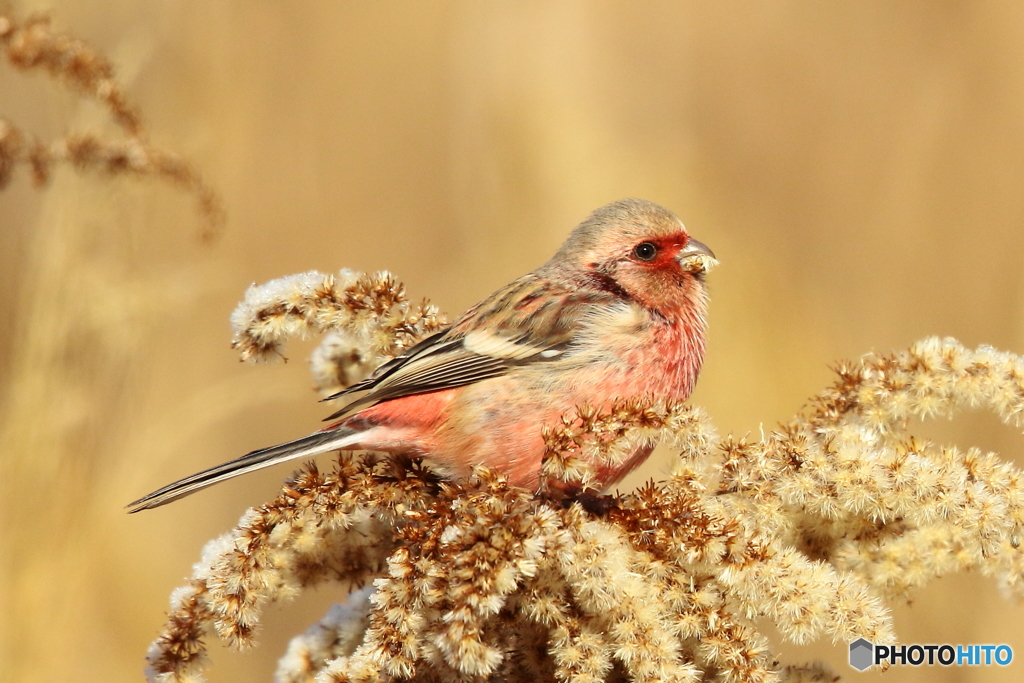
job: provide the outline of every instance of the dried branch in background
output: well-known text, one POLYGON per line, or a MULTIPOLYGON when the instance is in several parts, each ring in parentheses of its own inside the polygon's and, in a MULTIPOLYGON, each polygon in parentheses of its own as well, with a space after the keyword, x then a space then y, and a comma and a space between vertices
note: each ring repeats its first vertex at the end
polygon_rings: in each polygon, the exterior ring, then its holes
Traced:
POLYGON ((149 145, 137 107, 129 102, 120 84, 114 79, 114 67, 107 58, 82 41, 65 34, 52 32, 49 16, 35 14, 22 22, 7 12, 0 11, 0 42, 8 63, 20 71, 43 70, 52 78, 81 96, 95 100, 107 109, 113 121, 127 136, 122 140, 112 140, 92 134, 77 133, 46 142, 37 139, 12 122, 0 118, 0 191, 10 182, 15 168, 20 165, 29 167, 35 184, 42 185, 48 181, 56 164, 68 163, 78 170, 157 177, 175 184, 196 196, 200 212, 206 223, 205 237, 211 237, 223 223, 224 213, 220 198, 199 172, 178 154, 149 145))
POLYGON ((115 122, 130 135, 142 134, 142 125, 137 110, 128 103, 120 86, 114 79, 114 67, 107 58, 82 41, 65 34, 52 33, 50 18, 44 15, 34 15, 20 23, 8 14, 0 15, 0 36, 6 44, 7 58, 19 70, 44 69, 52 77, 63 82, 66 86, 84 96, 98 100, 109 110, 115 122))
MULTIPOLYGON (((701 410, 663 401, 625 402, 602 414, 583 406, 546 434, 545 482, 538 493, 508 486, 502 475, 479 468, 467 481, 445 481, 421 461, 342 455, 335 472, 323 475, 310 463, 288 482, 277 500, 246 512, 235 531, 209 544, 190 584, 174 593, 169 621, 150 651, 148 676, 159 681, 202 680, 205 634, 211 630, 232 646, 251 645, 261 608, 325 579, 361 590, 293 642, 276 673, 281 682, 500 681, 596 683, 600 681, 833 681, 838 678, 822 666, 780 667, 758 625, 766 619, 793 643, 827 636, 836 641, 894 642, 895 636, 883 599, 901 598, 934 577, 975 567, 1021 595, 1024 557, 1018 541, 1024 521, 1021 473, 992 455, 931 444, 906 435, 908 417, 949 413, 958 406, 987 406, 1017 425, 1024 414, 1024 360, 983 347, 971 352, 952 340, 927 339, 905 352, 840 366, 838 382, 789 423, 756 443, 717 437, 701 410), (597 468, 650 439, 666 442, 678 453, 671 479, 606 499, 597 512, 548 494, 584 488, 597 468)), ((274 353, 288 336, 331 331, 317 374, 353 382, 353 363, 381 362, 443 325, 431 306, 409 307, 402 288, 387 274, 367 276, 345 271, 337 278, 310 272, 251 289, 233 317, 236 345, 246 359, 274 353), (340 338, 355 355, 334 353, 340 338)))

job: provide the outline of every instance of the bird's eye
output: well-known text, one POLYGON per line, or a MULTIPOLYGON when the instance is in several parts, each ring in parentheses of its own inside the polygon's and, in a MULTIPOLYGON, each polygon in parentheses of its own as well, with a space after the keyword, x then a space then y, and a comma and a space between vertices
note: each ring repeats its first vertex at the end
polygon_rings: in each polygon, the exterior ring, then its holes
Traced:
POLYGON ((658 252, 658 247, 654 244, 650 242, 644 242, 637 245, 633 250, 633 255, 638 259, 644 261, 650 261, 654 259, 658 252))

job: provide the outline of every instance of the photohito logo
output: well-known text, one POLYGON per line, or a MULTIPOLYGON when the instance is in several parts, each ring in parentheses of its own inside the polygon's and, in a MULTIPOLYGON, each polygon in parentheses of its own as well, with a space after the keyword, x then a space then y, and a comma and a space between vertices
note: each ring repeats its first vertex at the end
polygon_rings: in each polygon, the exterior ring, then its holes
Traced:
POLYGON ((948 644, 910 645, 875 645, 863 638, 849 644, 849 665, 859 671, 864 671, 873 665, 881 664, 918 666, 922 664, 948 666, 987 666, 994 665, 1005 666, 1011 663, 1013 658, 1013 650, 1007 645, 952 645, 948 644))

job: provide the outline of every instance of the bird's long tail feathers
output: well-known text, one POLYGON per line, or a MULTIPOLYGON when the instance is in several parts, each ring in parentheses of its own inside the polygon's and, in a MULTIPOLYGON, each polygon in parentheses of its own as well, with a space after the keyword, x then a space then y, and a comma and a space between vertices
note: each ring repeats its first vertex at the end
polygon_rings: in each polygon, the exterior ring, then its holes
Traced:
POLYGON ((129 504, 130 513, 158 507, 225 480, 283 462, 322 453, 356 446, 361 435, 358 431, 343 428, 320 432, 275 446, 254 451, 236 459, 199 472, 163 487, 129 504))

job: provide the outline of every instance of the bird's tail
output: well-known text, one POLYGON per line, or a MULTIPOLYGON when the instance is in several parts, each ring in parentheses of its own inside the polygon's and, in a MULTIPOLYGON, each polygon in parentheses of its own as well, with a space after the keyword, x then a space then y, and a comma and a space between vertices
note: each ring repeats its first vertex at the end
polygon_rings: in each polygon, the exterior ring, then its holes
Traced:
POLYGON ((350 448, 357 445, 361 435, 357 430, 342 428, 319 432, 288 442, 271 447, 254 451, 236 459, 199 472, 163 487, 129 504, 130 513, 158 507, 225 480, 283 462, 335 450, 350 448))

